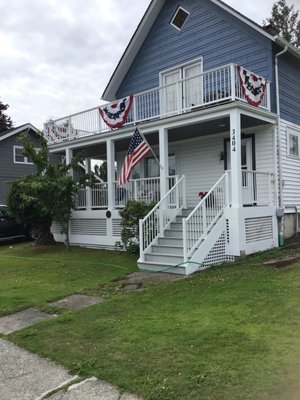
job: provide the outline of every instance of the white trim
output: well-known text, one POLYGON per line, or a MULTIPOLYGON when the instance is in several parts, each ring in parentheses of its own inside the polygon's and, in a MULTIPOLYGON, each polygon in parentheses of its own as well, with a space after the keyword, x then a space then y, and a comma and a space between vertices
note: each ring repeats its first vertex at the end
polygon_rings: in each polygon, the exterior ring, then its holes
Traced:
POLYGON ((172 17, 170 23, 170 25, 176 29, 176 30, 181 31, 181 30, 184 26, 188 17, 189 17, 190 13, 190 12, 186 10, 186 9, 179 5, 172 17), (180 28, 175 25, 174 22, 175 19, 179 11, 180 10, 184 11, 187 15, 181 27, 180 28))
POLYGON ((14 135, 27 130, 32 130, 38 134, 39 132, 39 130, 31 124, 29 123, 27 124, 26 124, 14 129, 13 127, 7 134, 0 136, 0 141, 4 140, 14 135))
POLYGON ((286 127, 286 131, 287 149, 287 157, 297 160, 299 160, 300 158, 300 130, 287 126, 286 127), (290 137, 291 135, 296 137, 297 139, 297 155, 293 154, 291 154, 290 149, 290 137))
MULTIPOLYGON (((28 161, 28 157, 24 156, 21 154, 16 154, 16 149, 20 149, 22 150, 25 148, 22 146, 14 145, 13 148, 13 152, 14 164, 32 165, 35 163, 28 161), (16 156, 22 156, 24 159, 24 161, 16 161, 16 156)), ((36 153, 37 152, 41 150, 39 148, 35 148, 36 153)))
POLYGON ((176 65, 167 69, 163 70, 159 72, 159 83, 161 87, 162 85, 162 78, 165 74, 177 71, 177 70, 181 70, 181 80, 182 78, 182 69, 186 67, 191 66, 194 64, 196 65, 198 62, 201 66, 201 72, 203 72, 203 56, 201 56, 186 62, 176 65))

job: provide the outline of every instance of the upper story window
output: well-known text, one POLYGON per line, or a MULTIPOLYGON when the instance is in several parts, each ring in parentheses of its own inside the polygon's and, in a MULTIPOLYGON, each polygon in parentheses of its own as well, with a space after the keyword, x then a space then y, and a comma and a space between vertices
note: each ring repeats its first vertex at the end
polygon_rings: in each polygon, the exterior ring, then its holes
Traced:
MULTIPOLYGON (((15 146, 13 147, 14 163, 27 164, 33 165, 33 163, 30 158, 24 156, 23 153, 23 147, 21 146, 15 146)), ((40 149, 35 149, 38 150, 40 149)))
POLYGON ((300 158, 300 132, 297 131, 292 129, 288 128, 287 133, 287 155, 295 158, 300 158))
POLYGON ((179 30, 181 30, 183 26, 189 15, 189 12, 184 9, 181 7, 179 7, 176 11, 170 23, 173 27, 179 30))

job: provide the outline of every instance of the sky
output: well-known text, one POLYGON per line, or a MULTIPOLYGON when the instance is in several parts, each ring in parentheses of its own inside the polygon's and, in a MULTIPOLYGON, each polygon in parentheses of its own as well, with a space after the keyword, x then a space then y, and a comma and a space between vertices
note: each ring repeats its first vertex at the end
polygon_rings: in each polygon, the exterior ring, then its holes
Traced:
MULTIPOLYGON (((61 117, 97 106, 103 103, 100 98, 114 70, 148 5, 151 0, 0 0, 0 22, 0 101, 10 106, 6 112, 12 119, 15 127, 29 122, 41 130, 47 120, 61 117)), ((227 4, 244 14, 259 24, 270 15, 274 0, 224 0, 227 4)), ((286 0, 289 5, 294 4, 295 9, 300 9, 300 0, 286 0)))

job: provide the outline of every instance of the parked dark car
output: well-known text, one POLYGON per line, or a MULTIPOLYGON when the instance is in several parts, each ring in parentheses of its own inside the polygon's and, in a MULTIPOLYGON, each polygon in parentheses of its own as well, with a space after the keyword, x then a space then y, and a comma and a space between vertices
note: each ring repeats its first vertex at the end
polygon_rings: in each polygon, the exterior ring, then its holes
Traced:
POLYGON ((23 237, 27 237, 28 235, 28 229, 22 224, 17 223, 17 222, 14 216, 12 216, 8 209, 9 208, 5 205, 0 205, 0 241, 3 239, 23 237))

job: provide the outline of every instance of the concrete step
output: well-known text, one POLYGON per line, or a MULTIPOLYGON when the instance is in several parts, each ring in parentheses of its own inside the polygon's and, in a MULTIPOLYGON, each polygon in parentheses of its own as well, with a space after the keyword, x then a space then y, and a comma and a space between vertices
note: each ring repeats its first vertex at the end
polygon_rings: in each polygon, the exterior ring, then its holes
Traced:
POLYGON ((160 263, 167 263, 171 265, 177 265, 183 262, 183 255, 170 254, 158 253, 150 252, 152 253, 145 254, 145 261, 148 261, 160 263))
POLYGON ((156 253, 181 255, 182 257, 183 253, 183 247, 181 246, 171 245, 159 244, 157 245, 153 245, 151 249, 151 252, 156 253))
POLYGON ((157 272, 173 273, 175 274, 186 275, 186 268, 182 266, 176 267, 172 265, 173 264, 158 262, 160 263, 147 261, 143 262, 138 261, 138 268, 142 270, 157 272))

